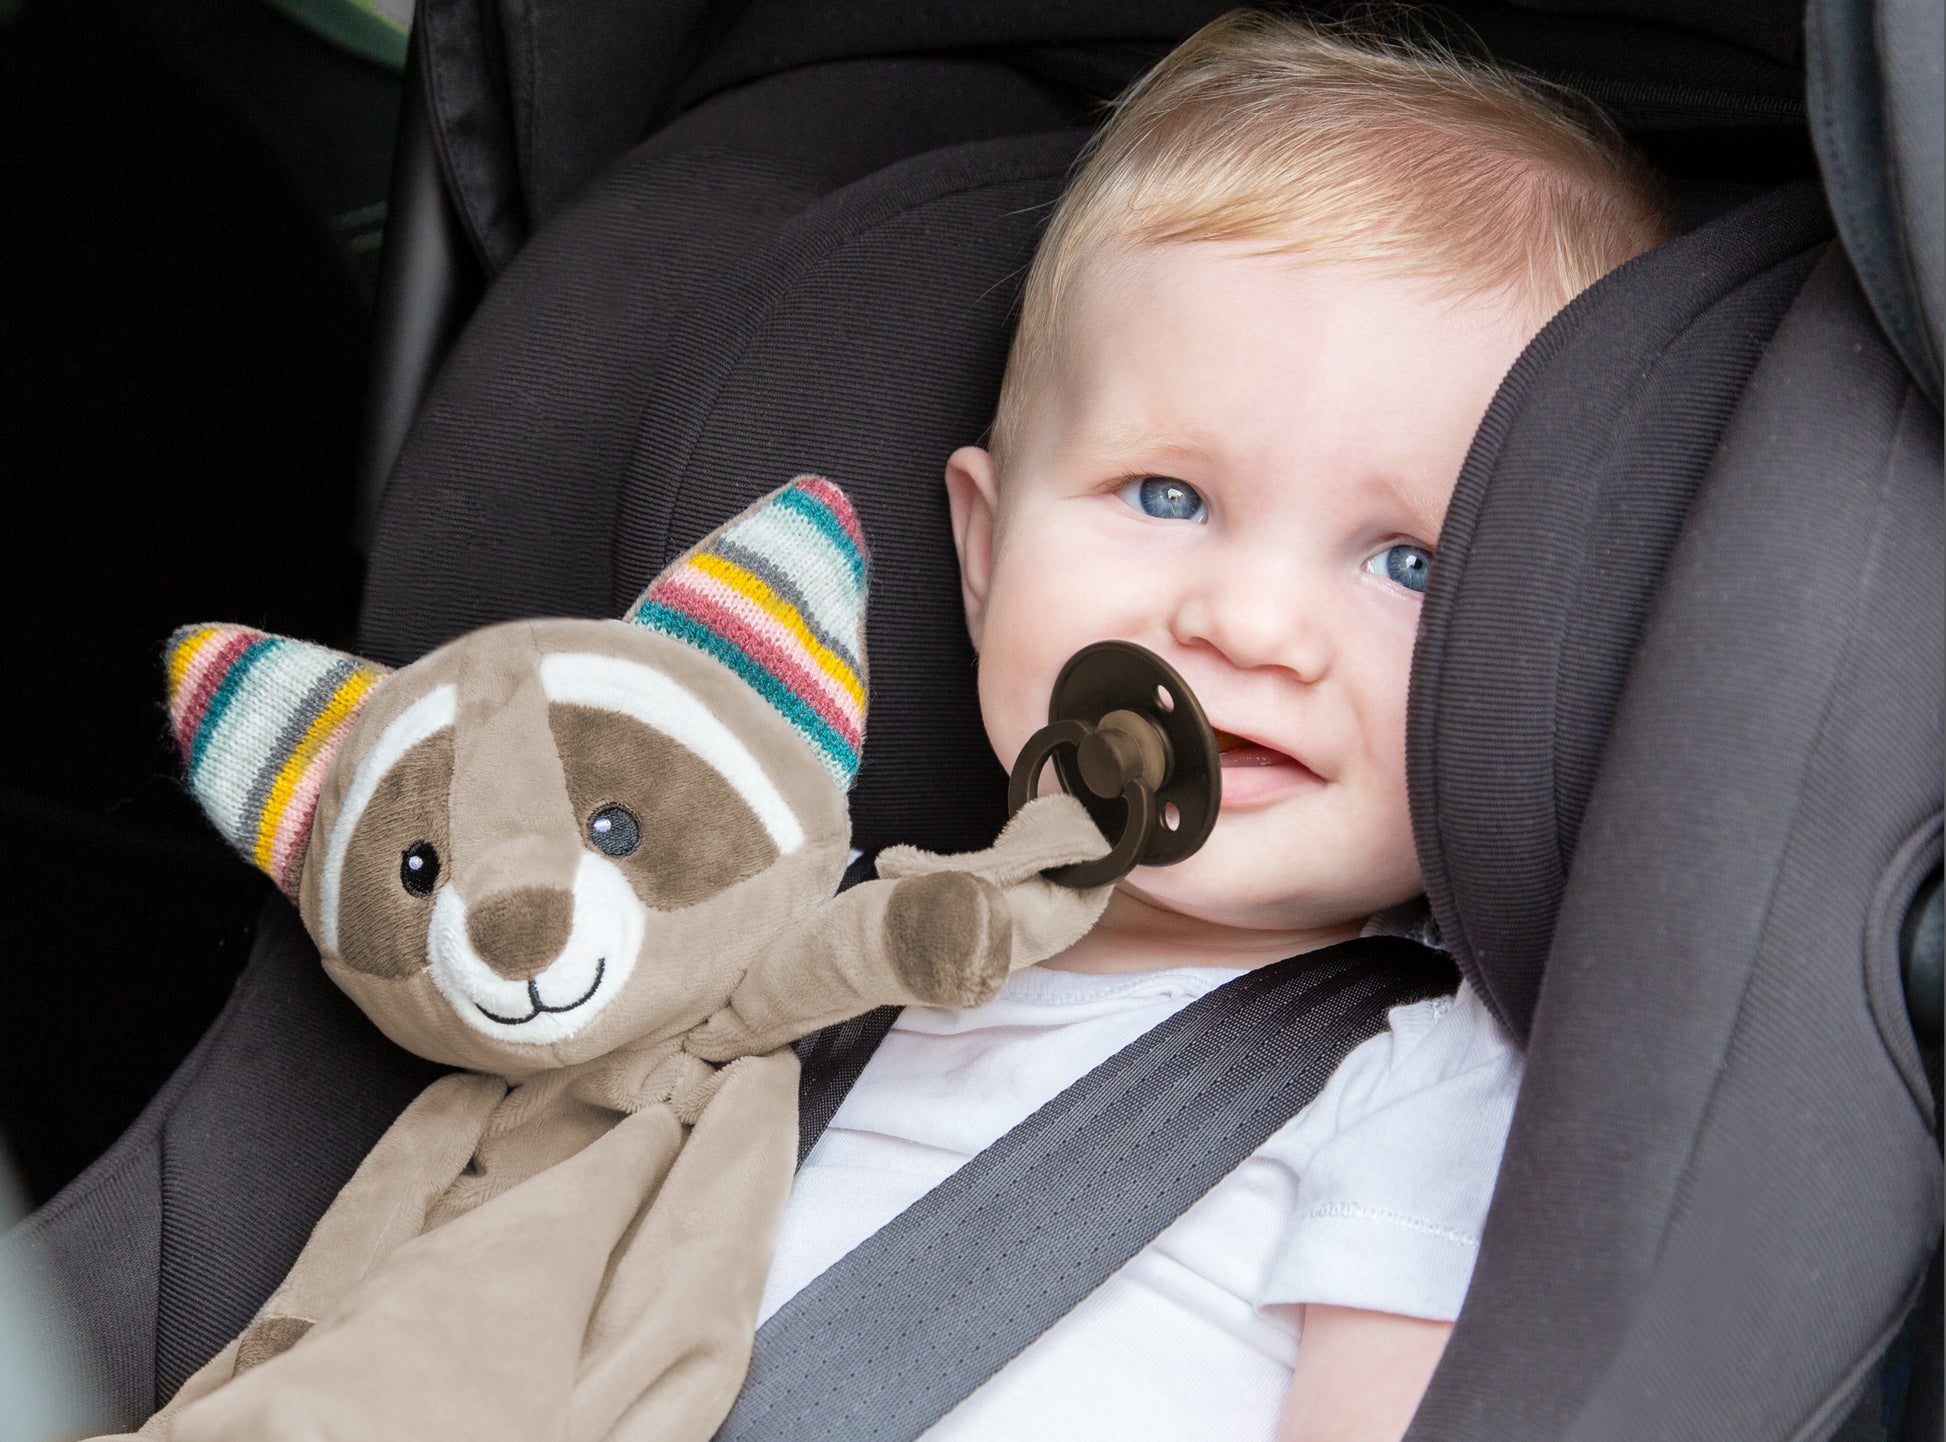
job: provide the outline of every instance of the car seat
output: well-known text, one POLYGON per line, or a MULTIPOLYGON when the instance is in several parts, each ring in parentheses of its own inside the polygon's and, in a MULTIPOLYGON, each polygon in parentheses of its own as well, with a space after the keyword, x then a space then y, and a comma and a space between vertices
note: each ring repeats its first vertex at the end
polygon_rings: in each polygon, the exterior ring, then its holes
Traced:
MULTIPOLYGON (((1937 14, 1917 5, 1822 4, 1811 17, 1810 77, 1823 188, 1802 180, 1797 16, 1790 6, 1662 7, 1650 1, 1596 16, 1480 5, 1462 12, 1482 44, 1592 93, 1662 161, 1695 230, 1595 286, 1528 348, 1483 422, 1448 520, 1415 662, 1408 744, 1415 826, 1436 913, 1460 963, 1529 1051, 1529 1072, 1471 1293, 1411 1437, 1465 1439, 1938 1435, 1937 1306, 1913 1308, 1941 1233, 1936 1074, 1908 1015, 1905 978, 1938 897, 1941 798, 1940 115, 1937 14)), ((937 470, 989 417, 1018 275, 1081 138, 1073 122, 1220 5, 1009 6, 934 16, 906 8, 422 2, 389 268, 371 454, 382 471, 363 624, 366 652, 396 663, 471 627, 518 614, 611 614, 671 555, 786 474, 827 470, 853 492, 876 550, 872 735, 854 801, 856 844, 979 845, 997 825, 1005 785, 979 734, 937 470), (394 464, 383 455, 405 412, 414 414, 394 464)), ((227 1012, 117 1147, 6 1239, 53 1254, 88 1330, 112 1425, 134 1424, 235 1333, 288 1267, 315 1216, 431 1069, 389 1047, 327 983, 288 907, 271 904, 227 1012)))

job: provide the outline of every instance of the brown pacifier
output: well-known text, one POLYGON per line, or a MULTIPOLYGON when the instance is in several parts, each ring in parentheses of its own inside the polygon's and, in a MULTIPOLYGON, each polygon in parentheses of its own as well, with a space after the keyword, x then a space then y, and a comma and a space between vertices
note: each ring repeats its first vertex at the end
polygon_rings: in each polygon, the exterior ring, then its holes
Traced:
POLYGON ((1138 865, 1170 865, 1198 851, 1215 824, 1221 801, 1221 773, 1216 735, 1196 697, 1171 666, 1143 647, 1124 641, 1105 641, 1086 646, 1067 662, 1057 679, 1049 702, 1049 723, 1034 734, 1015 763, 1009 783, 1009 815, 1033 798, 1041 769, 1051 758, 1062 789, 1080 800, 1105 837, 1114 838, 1111 852, 1099 859, 1051 869, 1045 876, 1064 886, 1083 890, 1119 880, 1138 865))

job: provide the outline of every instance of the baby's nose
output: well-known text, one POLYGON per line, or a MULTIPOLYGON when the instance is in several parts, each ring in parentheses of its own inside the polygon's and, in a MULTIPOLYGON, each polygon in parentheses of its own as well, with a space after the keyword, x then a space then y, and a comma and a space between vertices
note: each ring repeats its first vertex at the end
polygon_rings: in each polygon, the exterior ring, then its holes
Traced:
POLYGON ((1239 669, 1278 665, 1306 680, 1317 680, 1330 668, 1331 648, 1322 597, 1311 593, 1294 567, 1287 565, 1256 566, 1237 564, 1220 569, 1187 590, 1177 611, 1176 639, 1186 644, 1208 644, 1239 669))

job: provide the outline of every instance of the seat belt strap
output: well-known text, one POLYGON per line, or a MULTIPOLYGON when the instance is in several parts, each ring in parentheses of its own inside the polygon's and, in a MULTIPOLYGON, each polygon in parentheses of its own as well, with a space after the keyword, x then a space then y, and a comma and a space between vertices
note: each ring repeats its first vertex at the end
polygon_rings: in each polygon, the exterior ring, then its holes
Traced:
POLYGON ((795 1047, 800 1058, 798 1167, 802 1164, 903 1008, 894 1005, 882 1007, 804 1037, 795 1047))
MULTIPOLYGON (((798 1167, 802 1164, 900 1013, 901 1007, 892 1004, 804 1036, 792 1045, 800 1060, 798 1167)), ((857 884, 875 879, 877 851, 857 855, 846 869, 837 891, 841 893, 857 884)))
POLYGON ((1389 1008, 1450 991, 1457 980, 1445 955, 1404 938, 1369 936, 1244 973, 1182 1009, 1067 1088, 807 1285, 758 1330, 749 1378, 715 1442, 906 1442, 922 1433, 1094 1290, 1312 1100, 1349 1052, 1382 1029, 1389 1008))

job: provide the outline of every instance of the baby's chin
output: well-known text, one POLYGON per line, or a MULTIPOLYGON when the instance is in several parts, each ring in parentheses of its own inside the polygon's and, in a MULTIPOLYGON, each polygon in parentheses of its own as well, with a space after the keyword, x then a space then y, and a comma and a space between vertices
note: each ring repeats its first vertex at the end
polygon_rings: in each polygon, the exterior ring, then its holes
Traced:
POLYGON ((1233 869, 1223 871, 1197 866, 1195 858, 1168 868, 1140 868, 1123 881, 1122 888, 1157 908, 1213 925, 1267 931, 1357 928, 1381 906, 1365 906, 1360 899, 1338 893, 1337 888, 1320 886, 1293 893, 1291 878, 1253 875, 1233 869))
POLYGON ((1232 828, 1225 821, 1198 853, 1171 867, 1138 867, 1121 885, 1153 906, 1210 923, 1259 930, 1323 930, 1361 926, 1371 915, 1421 894, 1424 885, 1409 857, 1361 858, 1344 851, 1322 852, 1316 848, 1296 848, 1241 834, 1256 828, 1232 828))

